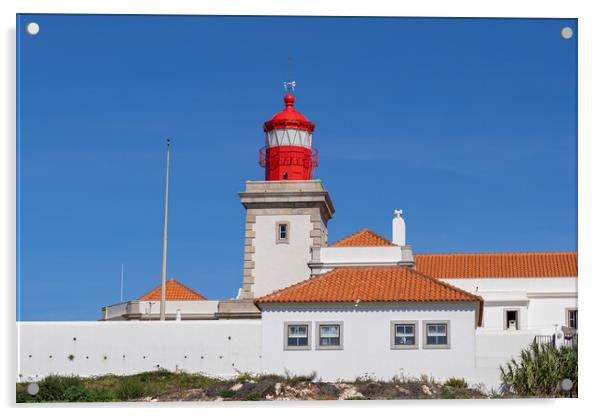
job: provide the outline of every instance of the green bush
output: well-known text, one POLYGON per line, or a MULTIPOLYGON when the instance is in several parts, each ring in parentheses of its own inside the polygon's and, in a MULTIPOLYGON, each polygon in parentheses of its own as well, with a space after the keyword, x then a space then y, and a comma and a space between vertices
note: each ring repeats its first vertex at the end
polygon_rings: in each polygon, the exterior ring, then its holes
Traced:
POLYGON ((111 401, 115 399, 108 391, 101 389, 94 389, 86 386, 82 378, 70 376, 62 376, 50 375, 39 382, 39 393, 33 396, 26 392, 26 383, 17 386, 17 391, 16 400, 18 403, 31 402, 94 402, 111 401))
POLYGON ((444 386, 455 388, 466 388, 469 386, 468 385, 464 378, 455 378, 454 377, 447 379, 446 382, 445 381, 444 386))
POLYGON ((260 396, 256 393, 251 393, 244 399, 247 401, 256 401, 260 400, 260 396))
POLYGON ((122 401, 125 401, 145 396, 145 387, 143 383, 139 380, 134 378, 124 378, 119 384, 115 390, 115 394, 118 399, 122 401))
POLYGON ((121 376, 108 374, 103 376, 86 378, 50 375, 38 383, 40 389, 37 395, 32 396, 27 393, 27 383, 18 383, 16 387, 16 399, 17 403, 34 402, 89 402, 122 401, 169 392, 207 386, 219 383, 222 380, 201 374, 176 373, 161 369, 154 371, 125 376, 121 376))
POLYGON ((576 345, 567 347, 563 346, 557 348, 549 344, 539 345, 534 342, 530 347, 521 351, 519 362, 513 359, 504 367, 500 367, 502 380, 512 393, 522 396, 549 397, 564 397, 569 394, 577 395, 578 350, 576 345), (560 388, 560 381, 566 378, 570 379, 573 383, 573 388, 571 392, 563 392, 560 388))
POLYGON ((232 390, 229 389, 223 390, 217 394, 223 398, 230 398, 234 396, 235 396, 236 393, 232 390))

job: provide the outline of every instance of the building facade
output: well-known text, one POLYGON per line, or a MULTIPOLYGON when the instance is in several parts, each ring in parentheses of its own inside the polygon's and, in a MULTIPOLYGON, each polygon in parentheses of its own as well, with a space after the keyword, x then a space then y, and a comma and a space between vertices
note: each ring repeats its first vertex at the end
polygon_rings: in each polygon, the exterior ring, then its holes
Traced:
POLYGON ((499 385, 499 365, 504 364, 541 335, 562 343, 575 339, 578 328, 576 252, 416 254, 406 240, 406 226, 401 210, 394 211, 390 240, 365 228, 335 243, 328 242, 328 223, 336 211, 326 186, 313 175, 319 159, 314 144, 315 125, 294 108, 294 95, 287 93, 284 108, 264 124, 265 142, 260 152, 260 165, 265 168, 264 181, 248 181, 239 196, 246 213, 241 289, 231 299, 210 300, 173 279, 167 283, 167 322, 158 322, 160 287, 135 300, 103 308, 101 320, 113 322, 59 323, 20 323, 19 380, 35 379, 52 373, 88 375, 127 374, 159 368, 231 376, 242 372, 312 374, 324 380, 431 376, 440 379, 460 377, 492 387, 499 385))

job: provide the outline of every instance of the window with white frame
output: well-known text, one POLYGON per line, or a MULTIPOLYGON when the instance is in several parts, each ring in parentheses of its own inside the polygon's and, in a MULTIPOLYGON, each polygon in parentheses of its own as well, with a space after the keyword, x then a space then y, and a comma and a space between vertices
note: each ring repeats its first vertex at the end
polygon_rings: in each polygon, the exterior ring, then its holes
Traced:
POLYGON ((417 333, 418 321, 391 321, 391 349, 414 349, 418 347, 417 338, 417 333))
POLYGON ((289 243, 290 226, 289 222, 278 222, 276 225, 276 242, 277 244, 284 243, 289 243))
POLYGON ((316 325, 317 336, 316 349, 342 349, 342 322, 318 322, 316 325))
POLYGON ((310 339, 310 322, 286 322, 284 326, 285 335, 284 344, 284 349, 297 350, 306 350, 311 348, 310 339))
POLYGON ((423 348, 431 349, 438 348, 450 348, 450 321, 424 321, 424 330, 423 328, 424 337, 423 348))
POLYGON ((567 309, 567 326, 574 329, 578 329, 578 310, 576 309, 567 309))

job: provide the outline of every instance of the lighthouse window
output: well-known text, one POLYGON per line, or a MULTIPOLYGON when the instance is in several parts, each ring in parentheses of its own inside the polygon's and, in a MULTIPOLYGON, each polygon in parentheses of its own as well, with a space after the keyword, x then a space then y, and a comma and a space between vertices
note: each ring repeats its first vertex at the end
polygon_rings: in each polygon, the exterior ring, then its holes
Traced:
POLYGON ((310 322, 286 322, 284 328, 285 332, 284 349, 287 350, 305 350, 310 349, 310 322))
POLYGON ((288 222, 280 222, 276 224, 276 243, 288 243, 289 241, 289 234, 290 230, 289 229, 290 227, 288 222))

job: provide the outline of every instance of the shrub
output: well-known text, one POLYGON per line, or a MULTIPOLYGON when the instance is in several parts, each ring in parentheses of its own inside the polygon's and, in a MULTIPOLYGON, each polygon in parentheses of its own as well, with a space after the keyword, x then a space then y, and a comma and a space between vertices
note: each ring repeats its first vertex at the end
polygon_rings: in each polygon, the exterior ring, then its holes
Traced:
POLYGON ((563 346, 556 348, 551 344, 539 345, 534 342, 530 347, 522 350, 520 354, 520 363, 513 359, 504 367, 500 366, 502 381, 512 392, 521 396, 552 397, 562 397, 568 394, 560 389, 560 381, 567 378, 573 381, 573 388, 570 394, 577 394, 577 386, 578 354, 577 345, 571 346, 563 346))
POLYGON ((119 400, 124 401, 142 397, 145 395, 145 388, 143 383, 137 379, 131 378, 123 378, 115 390, 115 395, 119 400))
POLYGON ((17 386, 17 395, 16 400, 18 403, 27 402, 101 402, 115 400, 111 393, 103 389, 96 389, 88 387, 82 378, 71 376, 64 376, 50 375, 39 382, 39 393, 33 396, 26 392, 26 383, 17 386))
POLYGON ((444 386, 455 388, 466 388, 469 386, 468 385, 464 378, 456 378, 452 377, 447 380, 444 384, 444 386))
POLYGON ((317 375, 316 371, 312 371, 310 374, 304 375, 295 375, 291 373, 286 369, 284 370, 285 374, 285 377, 286 381, 292 384, 299 382, 311 382, 315 379, 317 375))
POLYGON ((435 380, 432 375, 421 374, 419 378, 419 381, 424 384, 428 385, 432 385, 435 384, 435 380))
POLYGON ((256 401, 260 400, 260 396, 256 393, 251 393, 244 399, 247 401, 256 401))
POLYGON ((448 386, 444 386, 442 390, 441 397, 443 399, 467 399, 474 398, 473 394, 470 390, 463 388, 457 388, 448 386))
POLYGON ((50 375, 39 382, 39 392, 35 397, 37 401, 55 401, 64 402, 79 396, 85 396, 81 392, 84 388, 82 380, 78 377, 72 376, 64 376, 50 375))
POLYGON ((234 396, 237 393, 232 390, 228 389, 224 390, 223 390, 217 394, 223 398, 230 398, 234 396))
POLYGON ((376 382, 376 380, 371 376, 367 373, 366 373, 361 376, 356 377, 356 378, 353 382, 353 384, 359 385, 364 384, 368 384, 376 382))

